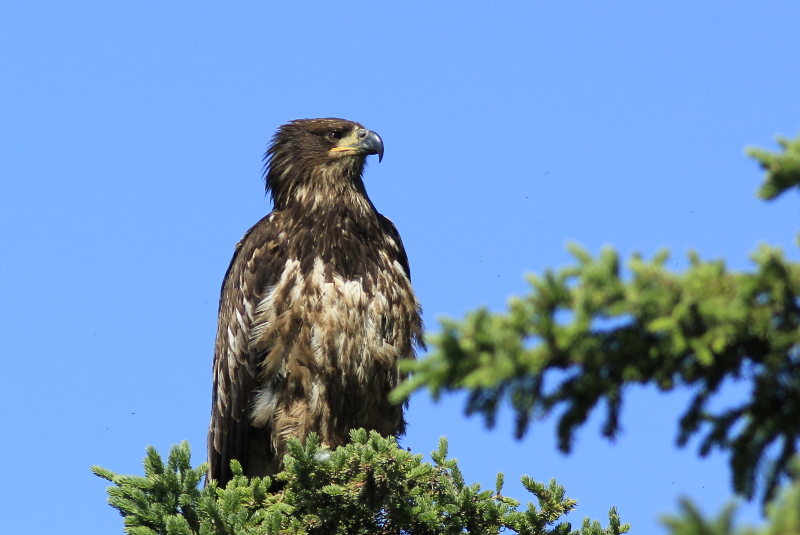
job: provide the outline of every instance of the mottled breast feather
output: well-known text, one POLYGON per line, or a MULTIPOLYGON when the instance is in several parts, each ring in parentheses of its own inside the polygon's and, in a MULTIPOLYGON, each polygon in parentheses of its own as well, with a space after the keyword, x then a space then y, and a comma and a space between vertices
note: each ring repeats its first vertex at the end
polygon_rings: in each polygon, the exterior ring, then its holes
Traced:
POLYGON ((422 346, 421 310, 411 287, 408 260, 395 225, 376 211, 366 194, 361 177, 366 155, 343 149, 330 150, 344 143, 330 132, 365 136, 362 125, 338 119, 298 120, 281 127, 268 153, 267 181, 276 209, 250 229, 238 244, 222 286, 214 362, 212 415, 208 438, 210 477, 223 485, 230 479, 230 459, 238 459, 250 477, 277 473, 289 438, 304 438, 313 430, 332 448, 346 443, 351 429, 362 427, 395 436, 405 433, 404 407, 388 403, 387 395, 402 378, 397 369, 398 359, 414 358, 416 349, 422 346))

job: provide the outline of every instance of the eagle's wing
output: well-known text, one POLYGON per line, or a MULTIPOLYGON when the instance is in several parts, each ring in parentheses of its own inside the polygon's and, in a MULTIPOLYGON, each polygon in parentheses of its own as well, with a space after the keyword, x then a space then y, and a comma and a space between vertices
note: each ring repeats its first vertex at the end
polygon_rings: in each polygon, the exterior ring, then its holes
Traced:
POLYGON ((209 478, 225 483, 231 479, 230 463, 231 459, 238 459, 247 471, 248 452, 253 434, 264 432, 252 428, 247 413, 254 390, 258 387, 258 365, 250 350, 250 333, 255 310, 265 289, 275 278, 274 248, 275 241, 271 235, 274 228, 268 215, 250 229, 238 244, 224 279, 221 291, 218 325, 214 356, 212 412, 208 435, 209 478))
POLYGON ((410 281, 410 268, 406 252, 403 245, 400 235, 392 221, 381 214, 378 214, 379 221, 381 229, 385 236, 387 236, 392 243, 388 245, 395 250, 397 256, 397 260, 404 270, 407 277, 410 281))
MULTIPOLYGON (((380 214, 378 214, 382 231, 389 241, 389 247, 394 249, 396 253, 396 260, 404 270, 409 282, 411 278, 410 268, 407 255, 399 233, 391 220, 380 214)), ((421 309, 417 303, 417 322, 411 328, 410 335, 412 344, 423 351, 427 349, 423 337, 424 328, 420 317, 421 309)), ((415 352, 413 351, 406 356, 414 358, 415 352)), ((416 301, 412 293, 406 297, 416 301)), ((407 378, 407 374, 400 374, 403 380, 407 378)), ((409 403, 406 399, 405 406, 409 403)))

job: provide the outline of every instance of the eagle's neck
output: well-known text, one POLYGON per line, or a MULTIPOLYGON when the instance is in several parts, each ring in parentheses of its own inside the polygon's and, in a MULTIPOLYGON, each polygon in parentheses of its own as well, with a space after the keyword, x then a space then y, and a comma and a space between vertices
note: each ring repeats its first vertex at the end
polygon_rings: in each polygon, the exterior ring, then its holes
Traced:
POLYGON ((397 253, 385 249, 398 246, 386 238, 381 218, 365 192, 361 176, 361 167, 351 167, 342 172, 342 167, 321 165, 312 167, 307 174, 278 175, 275 167, 271 168, 269 179, 274 202, 273 218, 279 219, 283 228, 289 229, 279 237, 279 249, 288 261, 298 261, 299 274, 310 277, 318 259, 325 268, 325 280, 329 282, 335 276, 350 281, 360 281, 364 286, 364 291, 370 292, 380 273, 392 268, 397 253))
POLYGON ((293 173, 291 167, 284 170, 271 168, 268 178, 268 186, 272 194, 275 210, 299 210, 307 213, 324 212, 337 207, 347 207, 365 216, 375 215, 376 211, 366 192, 362 178, 363 162, 356 161, 345 165, 334 165, 313 167, 302 173, 293 173))

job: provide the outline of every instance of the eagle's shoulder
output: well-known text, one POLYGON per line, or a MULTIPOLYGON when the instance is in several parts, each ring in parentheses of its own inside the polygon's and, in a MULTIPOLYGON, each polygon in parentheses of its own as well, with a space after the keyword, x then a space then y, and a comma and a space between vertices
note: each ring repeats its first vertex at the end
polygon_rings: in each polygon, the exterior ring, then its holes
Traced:
POLYGON ((279 253, 280 238, 282 218, 280 213, 273 212, 263 218, 250 228, 236 245, 233 256, 223 279, 220 305, 222 306, 227 288, 233 289, 232 285, 250 282, 267 282, 259 279, 268 279, 270 274, 275 275, 279 253), (242 278, 255 279, 250 281, 242 278))
POLYGON ((410 268, 407 255, 400 235, 394 223, 388 218, 378 212, 378 219, 381 230, 387 241, 387 247, 391 249, 396 256, 396 260, 402 267, 409 280, 411 276, 410 272, 410 268))

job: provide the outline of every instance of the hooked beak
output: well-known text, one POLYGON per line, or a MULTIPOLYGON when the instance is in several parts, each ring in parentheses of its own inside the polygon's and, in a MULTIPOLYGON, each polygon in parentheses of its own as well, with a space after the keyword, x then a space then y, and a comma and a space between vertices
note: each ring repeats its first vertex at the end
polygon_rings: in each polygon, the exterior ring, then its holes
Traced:
POLYGON ((364 129, 360 129, 355 133, 359 141, 359 146, 368 154, 377 154, 380 162, 382 159, 384 151, 384 146, 382 140, 378 134, 370 130, 364 129))

